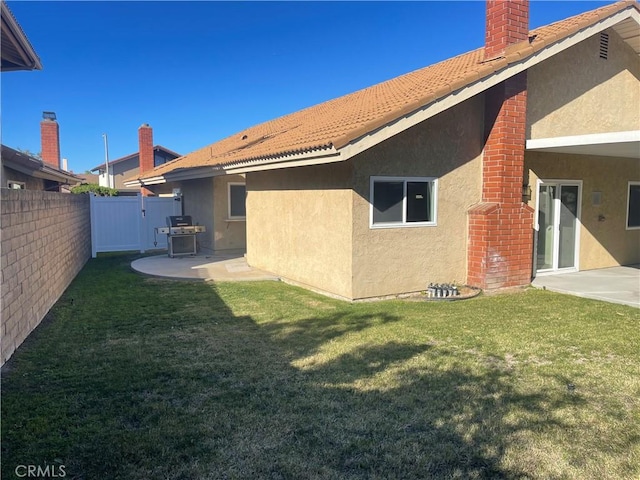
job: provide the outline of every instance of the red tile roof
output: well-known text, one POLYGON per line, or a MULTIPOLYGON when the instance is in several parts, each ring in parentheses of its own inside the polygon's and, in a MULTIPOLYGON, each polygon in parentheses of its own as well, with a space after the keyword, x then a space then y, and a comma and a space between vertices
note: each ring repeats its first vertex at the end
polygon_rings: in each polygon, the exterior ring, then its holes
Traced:
POLYGON ((638 2, 631 0, 625 0, 530 31, 530 40, 512 45, 502 57, 485 61, 483 48, 475 50, 352 93, 281 117, 252 127, 158 167, 147 174, 146 178, 158 177, 187 168, 213 166, 228 166, 236 164, 257 162, 261 160, 317 150, 329 150, 338 149, 359 138, 432 102, 529 56, 552 44, 627 8, 640 9, 638 2))

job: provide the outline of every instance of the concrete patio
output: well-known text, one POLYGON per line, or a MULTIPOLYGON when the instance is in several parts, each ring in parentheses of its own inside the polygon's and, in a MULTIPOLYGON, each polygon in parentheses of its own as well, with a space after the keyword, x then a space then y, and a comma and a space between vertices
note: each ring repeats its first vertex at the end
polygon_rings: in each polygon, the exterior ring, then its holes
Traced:
POLYGON ((640 308, 640 265, 632 265, 570 273, 539 276, 535 278, 531 285, 537 288, 545 288, 552 291, 614 303, 622 304, 640 308))
POLYGON ((246 281, 269 280, 280 280, 275 275, 250 267, 242 253, 232 253, 228 254, 213 254, 207 255, 201 254, 194 256, 185 256, 170 258, 167 254, 141 258, 132 262, 131 267, 136 272, 150 276, 186 280, 213 281, 246 281))

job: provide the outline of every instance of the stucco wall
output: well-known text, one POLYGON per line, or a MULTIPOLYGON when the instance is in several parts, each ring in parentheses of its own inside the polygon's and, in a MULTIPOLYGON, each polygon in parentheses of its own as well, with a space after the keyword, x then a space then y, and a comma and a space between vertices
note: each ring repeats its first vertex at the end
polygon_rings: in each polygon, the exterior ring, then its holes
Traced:
POLYGON ((535 209, 536 201, 536 183, 538 179, 553 179, 582 180, 581 222, 579 266, 581 270, 585 270, 630 264, 640 263, 640 230, 626 230, 627 190, 629 181, 640 181, 640 160, 609 157, 597 157, 548 153, 528 152, 526 156, 526 168, 529 173, 529 180, 533 193, 530 205, 535 209), (592 204, 592 192, 601 192, 601 203, 598 207, 592 204))
POLYGON ((328 165, 292 168, 247 174, 247 258, 250 265, 269 271, 295 281, 342 297, 351 298, 352 200, 351 180, 352 172, 350 163, 337 163, 328 165))
POLYGON ((244 250, 246 247, 246 220, 230 220, 228 209, 228 183, 245 183, 245 178, 241 175, 229 175, 224 176, 214 177, 213 189, 214 201, 214 211, 213 215, 214 221, 214 243, 216 251, 233 250, 244 250))
POLYGON ((114 188, 119 189, 130 189, 124 185, 124 181, 138 175, 139 171, 139 157, 120 162, 112 166, 110 173, 113 177, 114 188))
POLYGON ((183 214, 192 216, 193 223, 205 226, 206 231, 197 235, 197 243, 199 251, 206 253, 213 253, 214 245, 214 193, 213 178, 204 178, 178 182, 174 182, 153 186, 153 192, 157 194, 168 194, 172 193, 174 188, 180 188, 182 193, 182 204, 183 214))
POLYGON ((197 235, 199 249, 205 252, 232 250, 242 250, 246 248, 246 223, 242 221, 228 221, 228 204, 227 183, 232 182, 241 183, 245 181, 243 175, 229 175, 176 182, 172 182, 152 187, 155 194, 167 194, 172 192, 174 188, 180 188, 182 192, 183 214, 192 216, 193 221, 206 227, 206 232, 197 235))
POLYGON ((25 183, 25 189, 30 190, 44 190, 44 180, 30 176, 7 167, 2 166, 1 184, 0 188, 6 188, 9 181, 21 182, 25 183))
POLYGON ((1 336, 2 364, 6 361, 16 349, 37 326, 91 256, 91 234, 89 196, 30 190, 11 190, 1 188, 1 249, 2 295, 1 336))
POLYGON ((424 290, 429 282, 464 282, 466 278, 466 265, 468 225, 467 212, 470 206, 481 200, 481 154, 483 146, 483 128, 484 98, 481 94, 392 138, 354 158, 353 235, 353 298, 363 298, 424 290), (371 229, 369 225, 370 195, 370 176, 413 176, 438 177, 437 226, 371 229))
POLYGON ((635 130, 640 130, 640 58, 613 30, 609 30, 609 54, 606 60, 599 57, 600 35, 596 35, 531 68, 528 73, 528 138, 534 139, 554 137, 635 130))

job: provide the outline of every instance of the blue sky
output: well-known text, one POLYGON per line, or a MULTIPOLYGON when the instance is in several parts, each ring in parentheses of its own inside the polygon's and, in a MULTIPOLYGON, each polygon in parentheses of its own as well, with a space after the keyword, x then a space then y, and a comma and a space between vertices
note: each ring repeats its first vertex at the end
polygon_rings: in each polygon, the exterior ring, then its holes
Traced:
MULTIPOLYGON (((60 130, 61 153, 74 172, 83 172, 104 161, 103 132, 108 135, 110 160, 138 151, 137 128, 148 122, 154 129, 154 143, 185 154, 256 124, 374 84, 481 46, 484 38, 484 1, 344 2, 183 2, 11 1, 7 2, 43 62, 43 71, 2 73, 2 144, 39 153, 40 149, 39 124, 43 111, 56 111, 60 130)), ((554 1, 531 1, 530 27, 534 28, 613 2, 554 1)))

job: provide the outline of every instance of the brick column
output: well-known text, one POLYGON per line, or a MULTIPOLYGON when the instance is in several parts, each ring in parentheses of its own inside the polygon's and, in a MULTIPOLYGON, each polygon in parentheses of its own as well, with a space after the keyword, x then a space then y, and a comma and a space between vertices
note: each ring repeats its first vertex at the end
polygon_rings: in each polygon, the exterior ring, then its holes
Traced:
POLYGON ((467 283, 486 289, 528 285, 531 279, 533 247, 533 210, 522 202, 522 189, 524 174, 524 159, 526 132, 526 72, 523 72, 490 89, 486 94, 485 122, 489 129, 483 155, 483 171, 482 202, 469 210, 468 272, 467 283))

